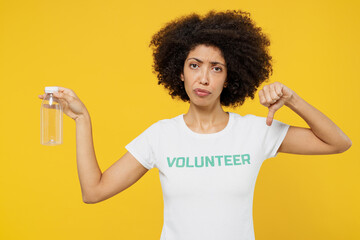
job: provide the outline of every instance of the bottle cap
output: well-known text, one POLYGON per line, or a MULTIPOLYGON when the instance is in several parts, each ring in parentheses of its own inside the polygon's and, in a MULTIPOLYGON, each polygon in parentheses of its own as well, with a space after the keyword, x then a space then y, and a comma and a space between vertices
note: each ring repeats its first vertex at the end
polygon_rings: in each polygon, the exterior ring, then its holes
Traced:
POLYGON ((51 93, 58 92, 58 87, 56 86, 52 86, 50 87, 45 87, 45 93, 51 93))

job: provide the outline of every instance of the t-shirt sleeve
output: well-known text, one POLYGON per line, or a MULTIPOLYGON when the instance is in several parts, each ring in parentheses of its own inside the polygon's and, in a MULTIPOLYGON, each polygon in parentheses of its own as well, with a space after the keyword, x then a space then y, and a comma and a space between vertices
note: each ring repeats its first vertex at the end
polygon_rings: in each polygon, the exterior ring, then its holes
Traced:
MULTIPOLYGON (((290 125, 284 123, 277 120, 273 119, 271 126, 266 125, 266 122, 263 123, 265 124, 265 129, 264 146, 265 159, 269 158, 276 157, 278 153, 277 152, 286 135, 290 125)), ((264 117, 265 121, 267 120, 264 117)))
POLYGON ((128 144, 125 147, 143 166, 149 170, 154 167, 156 151, 158 143, 157 138, 158 140, 158 123, 154 123, 143 132, 134 139, 128 144))

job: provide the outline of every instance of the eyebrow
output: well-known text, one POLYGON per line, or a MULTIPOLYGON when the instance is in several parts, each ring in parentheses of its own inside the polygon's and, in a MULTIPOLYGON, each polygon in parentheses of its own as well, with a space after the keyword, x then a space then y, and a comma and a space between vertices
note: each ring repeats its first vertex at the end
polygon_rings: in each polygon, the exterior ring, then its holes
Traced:
MULTIPOLYGON (((197 61, 201 63, 202 63, 204 62, 199 59, 195 58, 188 58, 186 61, 193 59, 195 59, 197 61)), ((222 63, 218 62, 209 62, 212 64, 218 64, 222 65, 226 67, 226 65, 222 63)))

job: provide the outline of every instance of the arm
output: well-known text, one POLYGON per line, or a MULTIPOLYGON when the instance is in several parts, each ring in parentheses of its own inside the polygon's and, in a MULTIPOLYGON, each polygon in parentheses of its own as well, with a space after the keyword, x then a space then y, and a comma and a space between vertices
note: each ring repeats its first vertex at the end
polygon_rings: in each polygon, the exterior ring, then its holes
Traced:
POLYGON ((93 144, 92 131, 91 120, 89 114, 79 117, 75 120, 76 124, 76 152, 78 175, 79 179, 81 188, 83 201, 88 204, 93 197, 93 190, 100 181, 102 173, 97 162, 96 158, 93 144))
POLYGON ((280 152, 298 154, 332 154, 344 152, 351 147, 352 143, 351 141, 339 127, 326 116, 295 93, 284 85, 278 82, 276 82, 265 87, 259 91, 260 101, 263 105, 269 107, 269 113, 267 119, 267 124, 271 125, 274 114, 278 109, 284 105, 291 109, 306 121, 310 128, 305 128, 290 126, 286 136, 278 150, 280 152))
MULTIPOLYGON (((106 199, 122 191, 132 185, 149 170, 144 167, 128 152, 123 156, 114 164, 102 174, 96 159, 93 143, 91 121, 90 116, 85 106, 75 93, 73 90, 59 86, 59 92, 54 94, 60 101, 66 115, 75 120, 76 124, 76 142, 77 162, 78 172, 81 188, 83 201, 86 203, 95 203, 106 199)), ((39 96, 40 100, 44 98, 45 94, 39 96)))
POLYGON ((89 114, 84 116, 84 117, 76 119, 76 132, 77 158, 78 172, 82 193, 84 203, 96 203, 102 201, 111 197, 131 186, 143 176, 148 170, 143 166, 128 152, 127 152, 116 162, 102 174, 97 162, 93 144, 91 122, 89 114))

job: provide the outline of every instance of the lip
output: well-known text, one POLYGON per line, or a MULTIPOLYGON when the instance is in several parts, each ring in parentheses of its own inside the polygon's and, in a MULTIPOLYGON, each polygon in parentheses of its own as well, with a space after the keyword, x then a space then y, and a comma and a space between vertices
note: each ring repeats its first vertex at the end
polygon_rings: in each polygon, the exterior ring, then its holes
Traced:
POLYGON ((193 91, 199 96, 202 97, 202 96, 206 96, 211 94, 212 93, 208 91, 203 89, 198 88, 193 91))
POLYGON ((206 93, 210 94, 211 92, 204 89, 198 88, 197 88, 193 91, 198 92, 206 93))

